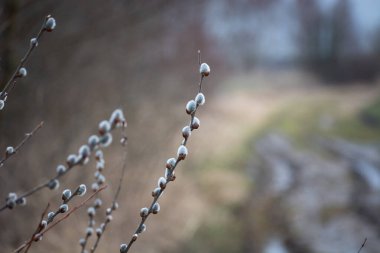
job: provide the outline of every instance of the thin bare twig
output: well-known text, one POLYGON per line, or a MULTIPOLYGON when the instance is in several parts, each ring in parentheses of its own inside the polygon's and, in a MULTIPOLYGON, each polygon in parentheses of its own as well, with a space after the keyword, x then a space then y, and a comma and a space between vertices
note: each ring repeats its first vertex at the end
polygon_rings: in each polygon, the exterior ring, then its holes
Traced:
POLYGON ((27 253, 28 249, 30 248, 32 243, 40 238, 54 227, 64 220, 68 218, 71 214, 82 207, 97 194, 101 191, 108 187, 106 186, 108 185, 104 185, 97 190, 85 200, 76 206, 74 207, 63 216, 49 226, 44 228, 43 230, 38 231, 41 223, 47 211, 48 207, 45 210, 40 221, 39 226, 36 230, 37 232, 34 233, 29 241, 26 242, 16 249, 14 252, 15 253, 21 252, 21 250, 25 249, 24 253, 27 253))
POLYGON ((38 234, 41 230, 41 223, 47 212, 50 205, 49 202, 46 207, 42 213, 42 214, 37 227, 35 231, 32 235, 30 239, 17 248, 14 252, 21 252, 21 250, 25 248, 34 238, 36 234, 38 234))
POLYGON ((40 39, 45 31, 46 31, 45 26, 46 22, 51 16, 52 15, 47 15, 44 20, 42 25, 36 37, 36 43, 30 43, 29 47, 25 54, 20 61, 20 62, 15 71, 4 87, 2 91, 1 90, 0 99, 2 100, 7 96, 8 96, 10 92, 16 84, 17 80, 20 76, 19 74, 19 70, 25 65, 29 57, 33 51, 37 46, 40 39))
MULTIPOLYGON (((127 152, 125 149, 125 153, 123 165, 120 178, 119 181, 118 187, 116 191, 112 202, 112 207, 111 205, 110 211, 108 215, 112 215, 113 211, 117 210, 116 209, 117 204, 117 200, 121 190, 127 165, 127 152)), ((104 224, 103 228, 102 229, 102 233, 99 235, 98 235, 96 240, 93 246, 90 251, 92 253, 94 253, 95 252, 103 234, 107 226, 107 225, 111 220, 107 218, 106 218, 103 224, 104 224)))
POLYGON ((367 241, 367 238, 365 238, 362 244, 357 253, 360 253, 363 248, 364 248, 367 241))
POLYGON ((5 161, 6 161, 11 157, 16 154, 29 139, 43 126, 44 122, 42 120, 30 133, 26 133, 24 139, 15 147, 13 152, 9 154, 8 154, 3 158, 0 161, 0 167, 2 167, 3 166, 5 161))

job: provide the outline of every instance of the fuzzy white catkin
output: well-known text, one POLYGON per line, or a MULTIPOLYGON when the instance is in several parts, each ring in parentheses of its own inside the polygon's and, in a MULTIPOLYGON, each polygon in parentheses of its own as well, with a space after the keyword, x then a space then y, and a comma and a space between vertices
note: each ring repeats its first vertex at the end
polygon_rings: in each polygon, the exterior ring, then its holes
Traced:
POLYGON ((142 208, 140 211, 140 215, 142 218, 147 216, 149 213, 149 209, 146 207, 142 208))
POLYGON ((195 98, 195 100, 198 106, 199 105, 204 105, 205 101, 205 97, 203 93, 198 93, 195 98))
POLYGON ((49 212, 47 216, 49 222, 50 221, 53 219, 53 218, 55 214, 54 212, 49 212))
POLYGON ((162 189, 158 187, 156 188, 152 191, 152 197, 156 197, 160 194, 161 190, 162 189))
POLYGON ((67 201, 72 195, 71 190, 67 189, 65 189, 62 193, 62 199, 63 201, 67 201))
POLYGON ((102 135, 106 134, 107 133, 111 130, 111 126, 109 122, 106 120, 104 120, 100 122, 99 125, 99 134, 102 135))
POLYGON ((87 241, 83 238, 82 237, 79 241, 80 246, 84 246, 86 242, 87 241))
POLYGON ((19 69, 18 74, 20 77, 26 77, 27 76, 27 72, 26 68, 23 67, 19 69))
POLYGON ((91 187, 91 188, 94 192, 98 190, 99 188, 99 187, 98 183, 93 183, 91 187))
POLYGON ((146 231, 146 226, 147 225, 143 224, 138 228, 137 232, 138 234, 142 233, 146 231))
POLYGON ((33 47, 37 47, 38 45, 38 40, 36 38, 32 38, 30 41, 30 46, 33 47))
POLYGON ((120 247, 120 253, 124 253, 127 252, 128 246, 127 244, 121 244, 120 247))
POLYGON ((95 208, 99 208, 102 204, 102 200, 98 198, 94 201, 94 206, 95 208))
POLYGON ((56 179, 52 180, 48 183, 48 185, 49 189, 54 190, 58 189, 59 187, 59 181, 56 179))
POLYGON ((93 233, 93 228, 89 227, 87 227, 86 230, 86 234, 87 236, 91 236, 93 233))
POLYGON ((107 147, 111 145, 113 140, 113 137, 111 133, 107 133, 101 137, 100 140, 100 145, 103 147, 107 147))
POLYGON ((67 204, 62 204, 59 209, 60 212, 62 213, 66 213, 67 212, 69 208, 67 204))
POLYGON ((200 120, 196 117, 194 117, 192 122, 191 127, 193 129, 198 129, 200 126, 200 120))
POLYGON ((103 231, 101 230, 103 229, 97 228, 96 230, 96 234, 98 237, 101 236, 103 231))
POLYGON ((163 177, 160 177, 157 184, 158 184, 158 188, 159 186, 162 190, 163 189, 166 187, 167 180, 163 177))
POLYGON ((54 30, 56 26, 56 22, 54 18, 53 17, 49 17, 46 22, 44 27, 46 31, 50 32, 54 30))
POLYGON ((88 140, 88 144, 91 150, 92 150, 99 144, 99 140, 100 141, 98 136, 96 135, 91 135, 88 140))
POLYGON ((60 175, 64 174, 66 171, 66 167, 63 165, 58 165, 56 169, 57 174, 60 175))
POLYGON ((5 104, 4 100, 0 100, 0 110, 2 110, 4 108, 5 104))
POLYGON ((152 208, 152 212, 153 214, 157 214, 160 210, 160 206, 159 203, 155 203, 152 208))
POLYGON ((182 135, 186 140, 191 134, 191 130, 189 126, 185 126, 182 130, 182 135))
POLYGON ((75 165, 77 161, 77 156, 74 154, 70 154, 67 158, 66 163, 67 161, 68 166, 71 167, 75 165))
POLYGON ((91 151, 89 146, 87 145, 82 145, 79 150, 79 152, 78 152, 81 157, 84 158, 88 157, 90 155, 91 151))
POLYGON ((206 63, 202 63, 200 66, 200 67, 199 71, 202 76, 208 76, 210 73, 210 68, 208 64, 206 63))
POLYGON ((196 110, 196 102, 193 100, 191 100, 187 103, 186 108, 186 112, 189 114, 193 114, 196 110))
POLYGON ((79 185, 76 191, 76 194, 79 196, 84 196, 87 190, 87 188, 85 184, 80 184, 82 185, 79 185))
POLYGON ((174 167, 176 163, 176 159, 174 158, 169 158, 166 163, 166 168, 172 170, 174 167))
POLYGON ((95 154, 95 158, 98 160, 104 159, 103 158, 103 154, 102 150, 97 150, 95 154))
POLYGON ((184 160, 186 157, 188 153, 188 152, 187 148, 183 145, 179 145, 181 146, 179 147, 177 152, 177 156, 179 160, 184 160))
POLYGON ((12 146, 8 146, 6 149, 6 154, 9 155, 13 154, 15 152, 13 147, 12 146))
POLYGON ((88 215, 91 217, 93 217, 95 215, 96 211, 94 207, 89 207, 87 210, 88 215))

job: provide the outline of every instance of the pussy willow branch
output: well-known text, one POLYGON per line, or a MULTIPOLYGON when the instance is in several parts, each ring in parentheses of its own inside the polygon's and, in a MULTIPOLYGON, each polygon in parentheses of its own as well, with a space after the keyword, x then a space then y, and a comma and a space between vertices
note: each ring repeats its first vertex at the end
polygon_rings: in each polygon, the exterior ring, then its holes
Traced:
POLYGON ((19 247, 13 252, 20 252, 26 247, 25 251, 27 252, 28 248, 29 250, 30 245, 28 246, 27 246, 29 242, 33 241, 34 238, 37 233, 39 232, 41 223, 43 220, 47 212, 50 205, 49 203, 48 203, 42 214, 37 227, 35 231, 32 235, 30 239, 19 247))
POLYGON ((47 20, 52 16, 49 15, 47 16, 46 16, 42 25, 36 37, 36 39, 37 43, 32 43, 30 44, 28 49, 23 57, 20 61, 20 62, 15 71, 1 92, 0 99, 2 99, 6 96, 8 95, 15 85, 17 81, 18 75, 20 68, 24 67, 30 55, 37 45, 37 44, 45 31, 45 24, 47 20))
MULTIPOLYGON (((173 179, 171 180, 167 180, 167 182, 165 186, 165 188, 161 188, 158 194, 154 197, 152 202, 148 210, 149 210, 147 215, 143 217, 142 218, 139 224, 136 229, 134 234, 127 245, 127 247, 124 252, 124 253, 128 252, 131 247, 138 237, 134 235, 136 235, 140 233, 141 229, 148 218, 152 212, 153 208, 153 207, 157 202, 169 183, 171 182, 169 181, 173 181, 173 179)), ((197 103, 195 111, 191 114, 190 127, 192 132, 194 130, 192 127, 194 120, 196 112, 199 107, 197 103)), ((174 165, 172 169, 171 170, 173 174, 175 170, 178 164, 178 163, 182 160, 177 157, 174 165)), ((202 92, 202 82, 204 77, 202 74, 200 80, 199 85, 199 89, 198 93, 202 92)), ((182 141, 182 145, 186 146, 188 138, 186 138, 182 141)), ((199 56, 199 62, 200 60, 200 53, 198 50, 199 56)))
MULTIPOLYGON (((113 215, 112 214, 115 209, 113 207, 117 205, 117 200, 121 190, 123 181, 124 181, 124 177, 127 165, 127 152, 125 147, 125 153, 123 165, 120 178, 119 181, 119 183, 112 202, 111 210, 109 215, 113 215)), ((107 218, 104 222, 103 232, 98 236, 93 246, 90 251, 92 253, 94 253, 95 252, 100 241, 105 230, 106 230, 107 224, 110 222, 107 218)))
MULTIPOLYGON (((57 174, 57 175, 34 187, 28 191, 24 193, 19 196, 18 197, 16 201, 29 196, 43 189, 44 188, 49 186, 49 183, 60 178, 65 175, 73 168, 76 166, 81 165, 82 160, 72 165, 67 167, 67 169, 64 173, 60 174, 57 174)), ((4 205, 0 207, 0 212, 3 211, 8 208, 7 204, 5 203, 4 205)), ((124 133, 125 126, 122 127, 124 133)), ((126 138, 124 135, 123 138, 126 138)), ((113 128, 116 129, 116 128, 117 127, 113 128)))
POLYGON ((0 166, 1 168, 4 164, 4 162, 17 153, 28 140, 43 126, 44 122, 43 121, 39 123, 30 133, 26 133, 24 139, 15 147, 14 152, 10 154, 5 156, 5 157, 0 160, 0 166))
POLYGON ((16 249, 13 253, 20 252, 24 249, 25 249, 25 253, 27 252, 31 245, 36 239, 41 237, 61 222, 66 219, 74 212, 82 207, 90 200, 101 191, 108 187, 106 186, 108 185, 104 185, 97 190, 85 200, 81 202, 81 203, 74 207, 70 210, 63 216, 57 220, 49 226, 42 230, 42 231, 38 232, 38 229, 47 211, 48 207, 45 210, 43 214, 39 224, 36 230, 37 232, 34 233, 29 241, 26 242, 16 249))

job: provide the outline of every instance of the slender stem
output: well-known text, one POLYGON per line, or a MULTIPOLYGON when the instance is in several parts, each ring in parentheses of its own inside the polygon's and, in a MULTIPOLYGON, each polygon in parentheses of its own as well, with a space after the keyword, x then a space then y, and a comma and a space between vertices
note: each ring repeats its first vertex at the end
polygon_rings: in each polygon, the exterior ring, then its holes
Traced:
MULTIPOLYGON (((158 194, 154 197, 152 202, 149 208, 148 214, 142 218, 139 224, 136 229, 134 234, 138 234, 141 233, 141 229, 144 224, 152 212, 154 206, 162 195, 167 186, 173 179, 169 179, 166 184, 165 187, 161 188, 158 194)), ((137 237, 133 236, 132 236, 130 240, 124 253, 128 252, 129 250, 137 239, 137 237)), ((190 127, 191 131, 195 130, 192 127, 197 109, 198 109, 198 105, 197 104, 195 111, 191 114, 190 127)), ((202 82, 204 77, 202 74, 199 83, 199 88, 198 93, 200 93, 202 89, 202 82)), ((171 170, 172 174, 181 160, 177 158, 175 164, 171 170)), ((189 138, 185 138, 182 142, 182 145, 186 146, 188 139, 189 138)), ((198 51, 198 60, 200 64, 201 58, 200 51, 198 51)))
MULTIPOLYGON (((125 153, 123 165, 120 178, 119 181, 118 187, 116 191, 112 202, 111 211, 109 215, 113 215, 112 214, 115 209, 113 208, 117 203, 117 199, 120 193, 122 186, 127 165, 127 152, 125 148, 125 153)), ((107 218, 104 223, 103 231, 102 232, 97 238, 93 246, 90 251, 92 253, 94 253, 95 252, 103 234, 106 229, 107 226, 110 221, 107 218)))
POLYGON ((45 29, 45 24, 47 20, 52 16, 48 15, 45 18, 43 23, 37 35, 36 40, 37 43, 30 43, 30 45, 28 49, 25 54, 20 61, 20 62, 15 71, 1 92, 0 99, 4 99, 5 95, 6 97, 15 85, 18 77, 19 79, 19 70, 24 66, 32 52, 35 48, 41 37, 46 30, 45 29))
POLYGON ((44 122, 42 121, 29 133, 25 134, 25 136, 23 140, 16 146, 13 153, 7 155, 3 158, 0 161, 0 166, 1 168, 4 164, 4 162, 17 153, 28 140, 43 126, 44 122))
POLYGON ((51 225, 41 230, 41 226, 40 225, 47 211, 48 207, 45 210, 41 217, 41 219, 36 231, 32 236, 30 240, 26 242, 16 249, 14 252, 15 253, 21 252, 21 250, 25 249, 25 253, 28 251, 31 246, 31 245, 36 239, 41 238, 45 234, 51 229, 67 218, 74 212, 79 209, 95 196, 97 194, 101 191, 105 189, 108 185, 105 185, 101 187, 91 195, 85 200, 78 205, 74 207, 63 216, 51 225))

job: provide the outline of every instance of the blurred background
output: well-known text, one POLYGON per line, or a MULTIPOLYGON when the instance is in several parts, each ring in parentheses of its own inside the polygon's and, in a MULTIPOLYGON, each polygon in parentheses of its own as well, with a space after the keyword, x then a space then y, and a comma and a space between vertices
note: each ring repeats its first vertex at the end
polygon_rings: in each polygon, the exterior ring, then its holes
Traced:
MULTIPOLYGON (((357 252, 365 237, 369 239, 362 252, 375 253, 380 247, 380 3, 373 0, 304 0, 124 1, 120 0, 64 1, 43 0, 39 1, 2 0, 0 4, 0 84, 5 84, 47 14, 52 14, 57 22, 56 31, 44 35, 27 64, 28 76, 19 81, 0 116, 0 149, 19 143, 24 135, 42 120, 46 125, 0 171, 0 195, 3 200, 11 190, 21 193, 55 174, 56 165, 64 163, 68 154, 73 153, 96 131, 99 120, 108 119, 114 108, 123 108, 128 122, 128 169, 117 211, 98 248, 98 252, 118 252, 120 243, 128 241, 140 220, 139 209, 151 202, 151 191, 164 171, 165 160, 174 155, 181 140, 180 130, 189 121, 184 109, 187 101, 196 95, 198 75, 197 49, 202 50, 202 59, 211 66, 211 74, 204 82, 206 104, 198 111, 202 126, 192 134, 189 144, 189 156, 178 168, 176 181, 169 186, 161 201, 161 212, 147 221, 147 232, 140 237, 130 252, 201 252, 326 253, 357 252)), ((47 202, 53 207, 59 206, 61 190, 76 187, 78 183, 92 184, 95 164, 91 161, 87 166, 76 169, 62 179, 60 191, 45 190, 30 197, 27 206, 0 213, 0 243, 3 253, 13 250, 31 235, 47 202)), ((83 237, 87 221, 85 207, 48 233, 41 242, 34 244, 30 252, 80 252, 79 238, 83 237)), ((108 205, 116 188, 124 152, 116 141, 105 153, 106 167, 105 174, 110 187, 100 195, 108 205)))

